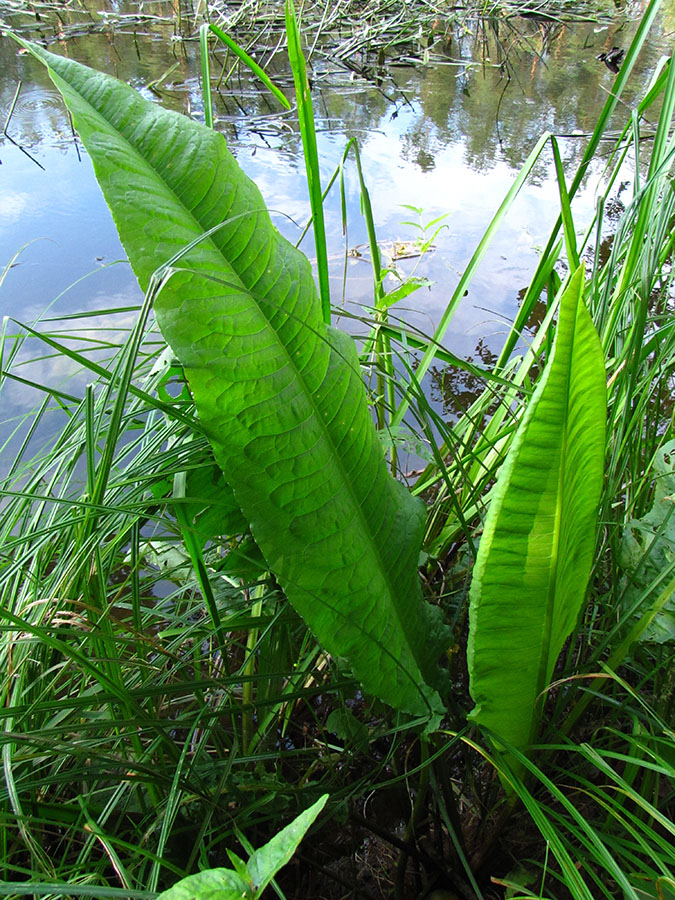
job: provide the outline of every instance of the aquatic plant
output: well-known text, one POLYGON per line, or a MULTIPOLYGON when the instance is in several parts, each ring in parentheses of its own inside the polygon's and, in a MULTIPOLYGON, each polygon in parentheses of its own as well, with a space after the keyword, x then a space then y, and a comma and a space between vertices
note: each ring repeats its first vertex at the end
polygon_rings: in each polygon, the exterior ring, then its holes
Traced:
MULTIPOLYGON (((31 46, 67 99, 146 295, 138 322, 107 365, 69 347, 58 335, 29 328, 3 342, 3 377, 17 378, 14 361, 28 336, 77 361, 99 380, 81 396, 51 387, 28 436, 53 401, 68 411, 68 422, 44 456, 24 459, 31 440, 23 441, 9 476, 0 581, 3 600, 4 818, 29 856, 29 869, 8 851, 5 878, 14 894, 53 890, 58 867, 64 892, 145 897, 197 868, 205 869, 224 835, 272 823, 301 796, 330 790, 336 803, 386 780, 421 775, 396 878, 401 893, 407 860, 414 854, 458 891, 481 897, 485 859, 517 810, 516 797, 551 851, 542 872, 506 873, 506 887, 551 896, 558 878, 574 898, 659 896, 669 888, 669 824, 661 798, 672 771, 668 713, 673 701, 668 647, 638 640, 667 599, 673 569, 647 582, 649 547, 619 583, 612 573, 626 519, 643 523, 652 498, 647 466, 668 425, 644 428, 644 420, 672 376, 675 357, 666 262, 673 249, 670 128, 675 100, 674 67, 665 64, 639 109, 663 101, 648 176, 619 225, 608 264, 595 253, 586 283, 570 203, 618 99, 611 97, 579 171, 568 187, 558 166, 562 213, 485 394, 452 426, 435 419, 419 386, 469 279, 529 170, 524 168, 467 268, 434 339, 423 339, 376 315, 374 332, 402 342, 398 370, 404 397, 382 422, 395 430, 409 410, 432 445, 434 458, 413 493, 434 492, 424 524, 424 508, 389 474, 367 405, 359 359, 351 339, 329 328, 306 261, 275 233, 255 187, 239 171, 218 134, 148 103, 112 79, 31 46), (465 596, 460 589, 433 606, 423 599, 416 573, 420 546, 427 552, 429 584, 441 558, 450 575, 469 566, 487 490, 490 501, 471 587, 470 676, 480 730, 468 728, 460 678, 465 596), (369 742, 386 737, 407 756, 413 740, 421 755, 416 770, 383 774, 400 759, 391 748, 364 777, 349 778, 349 765, 369 742), (423 810, 432 803, 444 827, 446 863, 425 857, 415 837, 423 810), (523 359, 509 359, 523 317, 543 291, 549 296, 547 319, 523 359), (309 746, 294 727, 295 709, 327 691, 338 691, 330 716, 316 717, 309 746), (347 676, 350 666, 366 690, 407 715, 351 713, 365 703, 347 676), (592 743, 567 737, 592 700, 603 710, 592 743), (536 639, 526 638, 512 598, 526 600, 536 639), (449 754, 466 771, 457 796, 446 766, 449 754), (604 691, 573 691, 579 676, 603 678, 604 691), (162 579, 174 585, 168 602, 157 602, 151 587, 162 579), (556 275, 562 229, 570 275, 556 275), (478 825, 471 851, 460 802, 478 825), (171 838, 191 834, 189 854, 176 853, 171 838), (152 305, 171 350, 147 323, 152 305), (632 685, 649 684, 653 710, 632 685), (43 885, 11 878, 41 872, 43 885), (456 624, 452 634, 440 623, 439 609, 456 624), (590 569, 594 602, 583 606, 590 569), (287 599, 318 636, 313 642, 287 599), (651 618, 634 614, 645 598, 651 618), (422 350, 414 372, 409 347, 422 350), (509 789, 505 803, 493 771, 509 789), (438 670, 442 650, 451 669, 438 670)), ((619 75, 618 93, 647 33, 652 6, 619 75)), ((544 135, 531 160, 547 146, 557 145, 544 135)))

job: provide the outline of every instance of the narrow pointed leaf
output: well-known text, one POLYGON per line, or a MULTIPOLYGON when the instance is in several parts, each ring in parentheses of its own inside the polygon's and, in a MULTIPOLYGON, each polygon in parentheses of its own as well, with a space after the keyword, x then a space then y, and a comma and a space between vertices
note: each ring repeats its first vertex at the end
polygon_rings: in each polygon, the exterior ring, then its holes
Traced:
POLYGON ((596 517, 602 483, 605 439, 606 394, 604 361, 598 337, 583 301, 584 274, 582 266, 575 271, 562 297, 554 350, 526 412, 499 477, 485 522, 470 593, 470 632, 468 650, 471 695, 477 704, 470 717, 521 750, 534 739, 541 708, 541 694, 550 681, 556 660, 579 615, 585 595, 594 550, 596 517))
POLYGON ((209 23, 202 26, 200 30, 200 38, 204 28, 208 29, 238 57, 260 80, 263 84, 276 98, 285 109, 290 109, 291 105, 283 93, 271 80, 267 74, 244 49, 239 46, 228 34, 215 24, 209 23))
POLYGON ((256 897, 260 896, 277 872, 290 861, 306 833, 323 808, 328 798, 326 793, 309 808, 296 817, 292 822, 279 832, 265 845, 254 852, 249 859, 247 867, 256 897))
POLYGON ((437 661, 447 638, 434 609, 423 602, 416 570, 424 520, 424 506, 388 474, 367 404, 353 340, 325 325, 309 262, 274 229, 258 189, 239 169, 222 136, 184 117, 158 107, 116 80, 23 42, 45 64, 72 113, 140 284, 146 290, 153 272, 210 229, 226 224, 190 249, 166 280, 154 306, 158 323, 185 370, 198 411, 218 461, 262 551, 289 598, 325 647, 336 656, 346 657, 365 689, 397 708, 418 715, 440 714, 443 706, 432 684, 438 678, 437 661))

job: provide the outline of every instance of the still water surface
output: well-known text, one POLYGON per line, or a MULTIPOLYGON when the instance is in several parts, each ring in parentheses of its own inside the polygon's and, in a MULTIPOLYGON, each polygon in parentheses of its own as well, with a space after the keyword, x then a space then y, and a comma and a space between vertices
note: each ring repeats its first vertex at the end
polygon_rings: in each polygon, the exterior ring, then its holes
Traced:
MULTIPOLYGON (((430 51, 413 42, 390 55, 387 67, 364 78, 317 57, 313 75, 323 179, 327 182, 352 136, 359 144, 380 239, 384 242, 413 240, 420 232, 405 221, 425 222, 447 215, 432 252, 420 260, 403 258, 397 264, 405 275, 414 270, 434 283, 409 297, 399 313, 426 333, 431 333, 477 243, 536 140, 547 129, 559 134, 567 172, 573 172, 615 77, 596 56, 614 46, 627 47, 640 11, 637 6, 591 22, 562 23, 537 21, 516 16, 461 27, 441 18, 430 51), (419 220, 404 204, 422 209, 419 220)), ((5 137, 0 139, 0 267, 19 254, 0 288, 0 314, 31 322, 51 303, 49 315, 132 306, 140 301, 140 291, 126 262, 122 249, 85 151, 73 135, 67 114, 44 69, 7 38, 0 38, 0 114, 5 122, 19 81, 22 86, 5 137)), ((0 0, 0 20, 31 38, 45 40, 51 49, 118 76, 152 98, 202 121, 203 117, 195 23, 183 9, 179 26, 174 6, 168 3, 104 0, 29 11, 0 0)), ((455 318, 445 343, 455 354, 488 363, 499 347, 558 212, 558 191, 547 150, 500 229, 455 318)), ((294 113, 283 113, 263 90, 237 72, 215 94, 216 123, 245 172, 258 184, 280 230, 295 242, 309 214, 301 146, 294 113)), ((349 207, 349 233, 343 237, 338 192, 327 202, 327 230, 333 268, 333 302, 355 308, 372 303, 371 268, 359 249, 367 240, 354 167, 349 163, 346 182, 349 207), (350 250, 344 279, 345 247, 350 250)), ((663 6, 655 33, 639 59, 626 101, 640 96, 662 54, 670 51, 675 15, 675 3, 663 6)), ((592 169, 573 206, 580 227, 591 218, 602 173, 602 159, 592 169)), ((259 53, 289 97, 293 90, 282 52, 259 53)), ((356 53, 351 67, 362 68, 363 59, 356 53)), ((301 246, 312 257, 310 239, 301 246)))

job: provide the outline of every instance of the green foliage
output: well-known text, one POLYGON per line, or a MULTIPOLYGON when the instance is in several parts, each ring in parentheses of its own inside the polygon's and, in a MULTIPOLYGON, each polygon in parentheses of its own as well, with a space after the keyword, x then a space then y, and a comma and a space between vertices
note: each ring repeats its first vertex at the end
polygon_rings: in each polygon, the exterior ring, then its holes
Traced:
POLYGON ((289 58, 294 80, 299 124, 303 145, 304 157, 314 233, 320 296, 323 320, 328 325, 331 321, 330 293, 327 250, 323 208, 323 202, 314 117, 310 88, 297 20, 293 0, 285 0, 285 19, 289 58))
POLYGON ((581 612, 594 553, 596 517, 603 477, 606 396, 604 362, 598 337, 583 301, 584 269, 578 267, 562 295, 554 351, 531 399, 495 486, 484 528, 471 586, 468 656, 471 694, 477 706, 469 717, 522 751, 535 738, 544 692, 551 679, 555 663, 581 612))
MULTIPOLYGON (((672 581, 675 570, 675 441, 670 441, 658 449, 652 464, 654 479, 654 497, 651 509, 641 519, 632 519, 626 525, 622 540, 619 562, 628 575, 628 586, 623 598, 624 605, 634 615, 641 615, 668 581, 672 581)), ((660 609, 642 633, 640 640, 663 642, 675 640, 675 590, 661 602, 660 609)))
POLYGON ((157 266, 180 260, 180 268, 164 268, 152 291, 157 322, 184 369, 202 422, 220 465, 268 563, 290 600, 329 652, 346 658, 366 689, 396 708, 428 718, 442 713, 435 663, 449 642, 434 609, 424 604, 416 572, 424 523, 424 506, 388 473, 370 416, 353 339, 325 326, 308 262, 272 226, 259 193, 230 155, 222 136, 140 98, 133 90, 109 77, 26 44, 46 66, 70 108, 134 268, 144 289, 157 266))
POLYGON ((289 862, 305 834, 324 806, 328 797, 324 795, 267 843, 252 854, 247 865, 251 878, 254 896, 260 896, 276 873, 289 862))
POLYGON ((207 870, 183 879, 169 889, 158 896, 157 900, 257 900, 278 871, 289 862, 307 831, 323 808, 328 798, 325 794, 262 847, 252 853, 246 866, 238 859, 237 871, 221 868, 207 870))
POLYGON ((216 868, 186 877, 168 890, 163 892, 159 895, 158 900, 248 900, 253 896, 250 885, 238 874, 233 870, 222 868, 216 868))
MULTIPOLYGON (((610 120, 657 8, 651 2, 569 189, 556 142, 543 135, 476 249, 431 340, 388 320, 387 306, 417 282, 386 295, 374 222, 356 145, 354 149, 373 265, 375 321, 359 362, 374 361, 379 436, 372 429, 352 340, 325 327, 327 294, 319 305, 307 264, 272 228, 257 190, 241 175, 219 136, 143 102, 124 86, 35 48, 67 98, 148 299, 126 341, 96 343, 97 358, 51 331, 29 327, 0 337, 4 379, 28 383, 21 364, 27 340, 88 372, 88 388, 35 384, 47 401, 21 425, 28 432, 2 485, 4 513, 0 526, 2 781, 0 819, 5 866, 0 894, 151 898, 179 878, 165 896, 259 891, 298 844, 275 838, 245 863, 230 850, 231 869, 207 870, 245 833, 271 834, 278 819, 330 789, 337 811, 399 791, 411 807, 394 876, 402 897, 408 857, 457 896, 479 896, 499 882, 513 895, 641 900, 670 897, 672 881, 673 687, 672 642, 636 641, 673 598, 669 396, 675 364, 671 265, 675 200, 671 178, 675 73, 664 63, 611 155, 595 221, 582 237, 571 202, 610 120), (501 221, 551 142, 562 209, 494 372, 459 360, 439 345, 501 221), (424 507, 385 473, 382 446, 394 457, 408 441, 429 463, 413 490, 427 501, 423 583, 455 627, 444 730, 419 736, 418 724, 370 702, 319 647, 287 601, 289 596, 334 656, 349 652, 354 671, 372 691, 423 717, 444 711, 435 687, 438 622, 421 600, 416 574, 424 507), (428 403, 419 379, 441 360, 486 389, 449 424, 428 403), (636 159, 653 146, 647 178, 636 161, 634 196, 613 232, 609 261, 603 257, 604 207, 633 147, 636 159), (477 723, 505 742, 495 754, 479 729, 467 728, 463 645, 477 521, 490 489, 492 499, 471 588, 471 682, 477 723), (30 456, 31 436, 52 406, 66 411, 67 421, 44 453, 30 456), (191 382, 178 395, 168 386, 184 373, 146 318, 151 302, 191 382), (513 355, 535 305, 545 299, 547 316, 521 356, 513 355), (506 875, 491 868, 502 852, 526 865, 506 875), (573 275, 563 291, 557 269, 564 245, 573 275), (586 311, 581 259, 592 260, 585 296, 602 348, 586 311), (602 440, 606 369, 610 428, 602 440), (550 712, 544 728, 538 717, 546 695, 550 712), (607 480, 597 505, 603 454, 607 480), (583 603, 591 563, 590 604, 583 603)), ((294 18, 289 26, 316 208, 322 203, 308 83, 294 18)), ((420 227, 423 248, 442 224, 420 227)), ((379 839, 387 838, 386 817, 375 813, 379 839)))

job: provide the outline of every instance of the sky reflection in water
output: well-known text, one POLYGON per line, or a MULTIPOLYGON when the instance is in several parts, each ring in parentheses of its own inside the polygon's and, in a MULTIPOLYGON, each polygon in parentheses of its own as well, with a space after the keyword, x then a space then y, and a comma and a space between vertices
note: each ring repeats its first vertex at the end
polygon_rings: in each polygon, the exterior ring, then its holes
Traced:
MULTIPOLYGON (((523 49, 509 57, 508 74, 483 59, 486 46, 471 35, 442 46, 438 61, 427 66, 394 68, 379 87, 333 74, 318 78, 314 92, 324 182, 334 172, 349 137, 358 139, 380 240, 413 240, 419 232, 402 222, 416 217, 403 204, 422 208, 421 223, 449 214, 431 252, 423 260, 401 259, 399 269, 428 277, 434 284, 415 293, 392 312, 429 334, 441 315, 461 273, 523 161, 545 128, 561 133, 561 151, 570 173, 583 152, 584 138, 571 135, 591 131, 614 77, 595 56, 615 44, 628 45, 632 26, 579 24, 565 29, 521 21, 502 23, 503 37, 513 40, 516 24, 523 49)), ((0 146, 0 266, 23 248, 0 290, 0 313, 31 322, 54 300, 50 315, 137 304, 142 297, 127 264, 107 265, 125 256, 84 150, 75 145, 67 116, 45 72, 7 40, 0 40, 0 109, 5 117, 19 77, 24 83, 8 132, 45 170, 5 139, 0 146)), ((528 282, 558 211, 558 188, 550 172, 548 150, 498 233, 455 318, 445 342, 459 356, 479 355, 485 363, 497 352, 517 308, 518 294, 528 282)), ((292 115, 281 115, 263 92, 241 82, 235 117, 230 95, 217 102, 218 125, 244 170, 257 182, 280 230, 294 242, 309 213, 300 141, 292 115)), ((163 87, 163 101, 200 119, 200 94, 195 45, 175 47, 167 24, 159 24, 143 39, 117 34, 113 45, 105 35, 90 35, 56 44, 50 48, 111 72, 140 87, 178 63, 163 87)), ((364 258, 348 258, 344 298, 342 286, 345 247, 337 189, 327 202, 327 230, 333 269, 333 302, 358 309, 372 301, 370 266, 364 258)), ((349 163, 346 180, 349 211, 348 249, 367 242, 355 168, 349 163)), ((597 164, 573 204, 578 224, 590 221, 602 165, 597 164)), ((632 96, 645 85, 668 39, 651 40, 636 69, 632 96)), ((662 13, 661 32, 668 32, 670 3, 662 13)), ((491 61, 499 61, 499 44, 493 43, 491 61)), ((313 251, 309 237, 302 246, 311 258, 313 251)))

